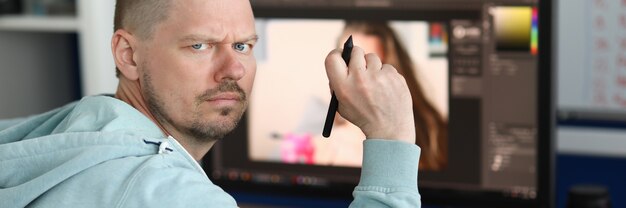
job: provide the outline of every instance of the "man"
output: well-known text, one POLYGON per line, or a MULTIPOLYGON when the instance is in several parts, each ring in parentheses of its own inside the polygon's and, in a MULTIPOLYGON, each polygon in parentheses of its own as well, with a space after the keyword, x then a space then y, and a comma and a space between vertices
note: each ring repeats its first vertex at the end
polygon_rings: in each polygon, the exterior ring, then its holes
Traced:
MULTIPOLYGON (((210 182, 196 161, 201 159, 217 141, 234 128, 244 112, 252 88, 256 67, 252 49, 257 39, 251 7, 248 0, 117 0, 115 30, 112 40, 112 50, 120 81, 115 97, 101 96, 88 97, 59 109, 16 122, 0 124, 0 207, 237 207, 232 197, 210 182)), ((332 51, 325 61, 330 84, 340 102, 339 113, 362 129, 366 136, 362 177, 354 192, 353 207, 420 207, 420 198, 416 183, 419 148, 414 145, 415 131, 411 111, 411 98, 406 83, 393 67, 382 64, 377 56, 372 54, 365 55, 362 49, 355 47, 348 68, 341 58, 339 49, 332 51)))

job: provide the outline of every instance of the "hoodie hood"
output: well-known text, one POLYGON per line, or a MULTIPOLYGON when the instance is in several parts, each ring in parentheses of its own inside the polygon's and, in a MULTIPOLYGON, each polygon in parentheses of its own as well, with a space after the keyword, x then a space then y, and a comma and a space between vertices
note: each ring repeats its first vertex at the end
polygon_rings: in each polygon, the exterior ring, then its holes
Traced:
POLYGON ((46 113, 21 120, 13 120, 13 125, 0 129, 0 176, 0 200, 0 207, 24 207, 55 186, 89 168, 107 161, 128 157, 138 157, 159 154, 159 144, 167 140, 159 128, 150 120, 131 106, 115 98, 104 96, 91 96, 46 113))

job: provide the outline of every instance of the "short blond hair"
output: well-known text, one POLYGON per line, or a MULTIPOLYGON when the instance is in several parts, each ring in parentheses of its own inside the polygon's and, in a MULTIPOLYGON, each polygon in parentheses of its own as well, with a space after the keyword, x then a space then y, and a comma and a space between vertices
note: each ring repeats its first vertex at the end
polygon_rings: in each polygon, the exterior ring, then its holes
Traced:
MULTIPOLYGON (((151 40, 155 26, 167 19, 171 2, 170 0, 116 0, 114 23, 114 31, 121 29, 125 30, 136 36, 142 40, 151 40)), ((116 77, 120 76, 120 71, 116 66, 116 77)))
POLYGON ((171 3, 170 0, 117 0, 116 2, 114 22, 114 31, 121 29, 127 30, 132 34, 142 39, 151 39, 155 26, 167 19, 171 3))

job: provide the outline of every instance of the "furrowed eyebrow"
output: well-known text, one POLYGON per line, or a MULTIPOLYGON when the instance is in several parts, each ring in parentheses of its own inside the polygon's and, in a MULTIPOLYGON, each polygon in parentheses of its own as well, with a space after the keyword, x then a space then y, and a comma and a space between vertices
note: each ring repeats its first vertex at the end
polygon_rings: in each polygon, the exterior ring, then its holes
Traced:
POLYGON ((248 38, 243 41, 240 42, 247 42, 254 41, 254 42, 258 41, 259 38, 258 35, 254 35, 248 38))
POLYGON ((192 35, 187 35, 181 38, 180 41, 181 42, 218 42, 220 41, 216 38, 214 38, 207 36, 200 35, 190 34, 192 35))
MULTIPOLYGON (((183 42, 187 43, 198 42, 219 43, 223 41, 216 38, 213 38, 208 36, 191 34, 192 35, 187 35, 181 38, 179 42, 183 42)), ((255 42, 259 39, 258 35, 254 35, 236 42, 244 43, 251 42, 251 41, 255 42)))

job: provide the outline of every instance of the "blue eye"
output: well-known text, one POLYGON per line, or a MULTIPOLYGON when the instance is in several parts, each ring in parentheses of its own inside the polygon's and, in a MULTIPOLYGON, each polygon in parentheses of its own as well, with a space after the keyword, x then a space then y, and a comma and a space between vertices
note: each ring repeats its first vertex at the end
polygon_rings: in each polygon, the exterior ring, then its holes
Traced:
POLYGON ((247 53, 250 49, 251 46, 249 44, 241 43, 234 43, 233 45, 233 49, 234 49, 239 52, 243 53, 247 53))
POLYGON ((191 49, 192 48, 196 50, 204 50, 208 48, 208 44, 200 43, 195 44, 191 45, 191 49))

